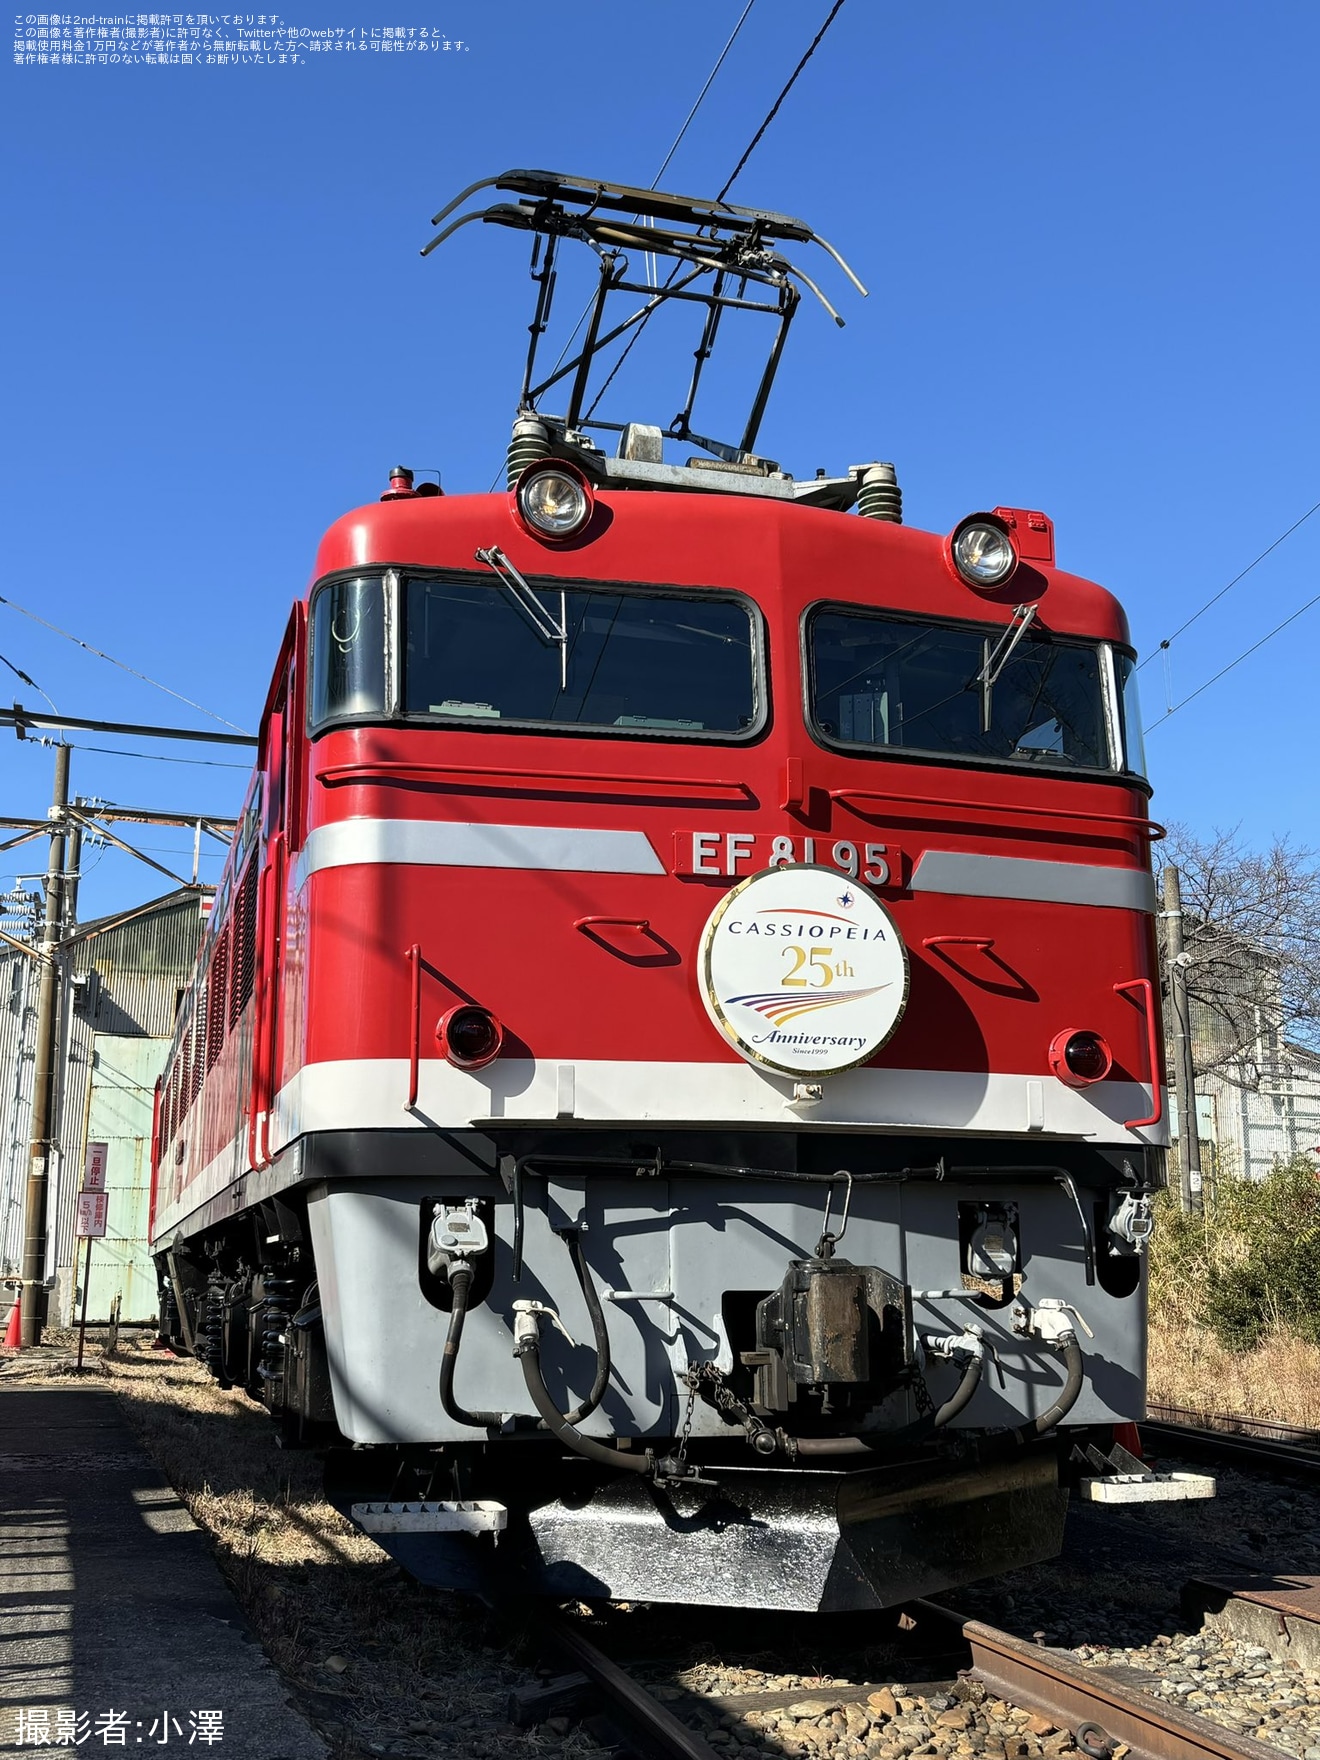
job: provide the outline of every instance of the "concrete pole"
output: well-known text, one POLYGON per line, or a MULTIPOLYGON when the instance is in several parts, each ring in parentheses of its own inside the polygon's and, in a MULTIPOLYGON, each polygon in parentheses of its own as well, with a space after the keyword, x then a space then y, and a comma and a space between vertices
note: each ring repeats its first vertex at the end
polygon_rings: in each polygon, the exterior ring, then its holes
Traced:
POLYGON ((45 883, 45 913, 40 949, 42 960, 39 989, 29 1170, 26 1197, 21 1303, 21 1343, 24 1349, 39 1344, 46 1311, 44 1279, 47 1231, 48 1174, 53 1132, 53 1108, 60 1022, 57 953, 62 936, 63 888, 66 841, 70 746, 57 745, 48 865, 45 883))
POLYGON ((1184 958, 1183 927, 1179 872, 1175 866, 1166 866, 1163 871, 1163 900, 1171 1010, 1174 1029, 1173 1066, 1179 1117, 1180 1205, 1186 1213, 1202 1208, 1202 1178, 1190 1014, 1184 958))

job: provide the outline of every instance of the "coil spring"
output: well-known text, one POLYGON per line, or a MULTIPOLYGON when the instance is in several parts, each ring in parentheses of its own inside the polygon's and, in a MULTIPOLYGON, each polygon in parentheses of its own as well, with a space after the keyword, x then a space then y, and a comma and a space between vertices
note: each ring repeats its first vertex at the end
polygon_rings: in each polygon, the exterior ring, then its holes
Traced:
POLYGON ((159 1337, 165 1340, 172 1341, 176 1339, 180 1332, 178 1305, 172 1285, 166 1284, 161 1305, 159 1325, 159 1337))
POLYGON ((528 418, 521 418, 515 422, 506 457, 507 481, 508 487, 512 488, 523 471, 531 464, 547 456, 549 452, 549 442, 546 429, 541 422, 528 418))
POLYGON ((226 1287, 224 1278, 218 1273, 212 1273, 208 1281, 197 1339, 197 1353, 207 1370, 218 1380, 223 1379, 224 1361, 223 1316, 226 1287))
POLYGON ((892 464, 877 464, 868 468, 864 475, 859 489, 857 505, 859 514, 865 517, 902 524, 902 493, 892 464))
POLYGON ((262 1380, 273 1381, 283 1376, 285 1350, 284 1337, 292 1309, 294 1279, 287 1277, 266 1277, 264 1284, 264 1297, 262 1313, 262 1346, 259 1373, 262 1380))

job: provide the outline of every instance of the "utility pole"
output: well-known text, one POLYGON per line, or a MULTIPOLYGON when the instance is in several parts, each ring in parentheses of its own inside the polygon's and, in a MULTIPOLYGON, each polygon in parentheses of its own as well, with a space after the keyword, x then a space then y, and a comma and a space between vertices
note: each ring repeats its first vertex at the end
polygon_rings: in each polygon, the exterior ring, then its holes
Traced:
POLYGON ((63 743, 56 747, 55 785, 50 813, 50 838, 42 935, 29 1170, 26 1199, 21 1301, 21 1345, 26 1348, 39 1344, 46 1313, 44 1277, 46 1249, 46 1219, 60 1017, 57 953, 63 934, 63 903, 70 754, 71 748, 63 743))
POLYGON ((1187 985, 1179 870, 1171 864, 1163 869, 1163 912, 1170 998, 1174 1028, 1174 1075, 1179 1117, 1180 1198, 1184 1213, 1202 1208, 1202 1182, 1189 999, 1187 985))

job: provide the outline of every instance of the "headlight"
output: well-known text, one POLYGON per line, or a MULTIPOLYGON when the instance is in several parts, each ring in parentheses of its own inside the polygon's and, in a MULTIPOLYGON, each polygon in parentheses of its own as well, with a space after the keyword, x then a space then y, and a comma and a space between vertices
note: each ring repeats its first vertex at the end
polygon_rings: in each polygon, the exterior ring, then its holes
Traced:
POLYGON ((1112 1054, 1106 1040, 1096 1032, 1080 1029, 1068 1029, 1056 1036, 1050 1047, 1049 1062, 1053 1073, 1068 1086, 1088 1086, 1105 1078, 1112 1067, 1112 1054))
POLYGON ((1007 533, 997 524, 978 516, 974 516, 956 528, 951 541, 950 552, 956 571, 968 585, 979 588, 993 588, 1004 584, 1014 573, 1018 560, 1017 553, 1007 533))
POLYGON ((573 535, 585 525, 591 513, 591 503, 584 485, 567 470, 551 467, 527 472, 517 488, 517 506, 524 521, 536 531, 549 537, 564 538, 573 535))
POLYGON ((479 1069, 494 1060, 500 1053, 504 1036, 501 1024, 489 1011, 479 1006, 464 1004, 449 1011, 436 1026, 436 1039, 445 1057, 457 1067, 470 1070, 479 1069))

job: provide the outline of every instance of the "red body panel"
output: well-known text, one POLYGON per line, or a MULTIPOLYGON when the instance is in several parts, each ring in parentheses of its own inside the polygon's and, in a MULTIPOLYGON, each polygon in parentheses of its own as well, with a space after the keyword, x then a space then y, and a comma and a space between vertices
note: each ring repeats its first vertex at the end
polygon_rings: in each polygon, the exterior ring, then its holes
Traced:
MULTIPOLYGON (((742 1061, 706 1018, 694 967, 699 934, 730 877, 679 872, 691 834, 751 833, 757 840, 731 873, 749 875, 771 837, 792 837, 796 855, 828 862, 837 841, 900 852, 880 893, 892 910, 911 958, 911 997, 899 1029, 873 1062, 883 1068, 1050 1076, 1048 1047, 1065 1027, 1101 1032, 1114 1053, 1109 1080, 1159 1085, 1146 1016, 1132 984, 1155 974, 1151 918, 1135 910, 913 892, 908 882, 923 851, 940 850, 1143 871, 1149 866, 1145 791, 1130 782, 827 751, 810 734, 804 707, 800 632, 806 608, 826 600, 1007 625, 1017 604, 1031 601, 1048 630, 1125 645, 1129 637, 1122 608, 1104 588, 1048 566, 1024 561, 1004 590, 976 593, 953 574, 939 534, 752 497, 635 492, 601 495, 585 538, 544 544, 525 531, 507 495, 403 499, 361 508, 339 520, 323 538, 313 576, 386 565, 474 570, 473 551, 497 544, 524 575, 738 590, 757 603, 764 621, 769 713, 763 732, 743 745, 406 724, 332 729, 309 743, 303 727, 304 620, 295 618, 273 689, 260 763, 268 804, 255 857, 263 866, 252 1029, 232 1034, 204 1082, 196 1116, 161 1168, 161 1210, 245 1128, 254 1166, 270 1151, 264 1118, 273 1096, 307 1063, 409 1058, 414 1015, 410 946, 422 949, 422 1060, 436 1057, 434 1022, 458 1001, 480 1001, 505 1024, 504 1057, 737 1065, 742 1061), (381 864, 325 868, 299 884, 299 854, 310 832, 356 818, 644 832, 666 872, 637 874, 381 864)), ((224 932, 237 888, 230 873, 215 912, 207 948, 224 932)), ((166 1105, 161 1136, 179 1132, 179 1110, 166 1105)))

